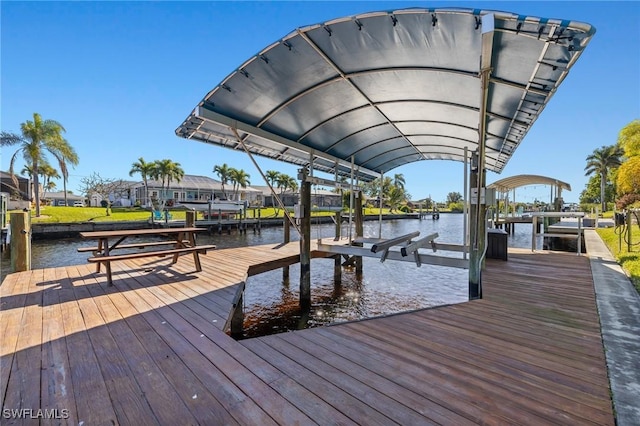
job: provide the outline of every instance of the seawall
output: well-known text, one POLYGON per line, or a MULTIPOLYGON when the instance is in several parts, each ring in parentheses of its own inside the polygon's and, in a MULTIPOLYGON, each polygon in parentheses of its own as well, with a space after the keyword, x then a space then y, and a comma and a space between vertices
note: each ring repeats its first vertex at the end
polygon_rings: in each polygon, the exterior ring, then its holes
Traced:
MULTIPOLYGON (((163 226, 164 222, 158 222, 152 223, 148 221, 118 221, 114 222, 81 222, 59 223, 32 223, 32 238, 36 240, 43 239, 53 239, 78 237, 81 232, 112 230, 124 230, 146 229, 154 227, 163 226)), ((382 216, 383 220, 411 219, 419 219, 419 214, 415 213, 413 214, 387 214, 382 216)), ((283 226, 283 218, 266 219, 259 219, 260 227, 268 227, 283 226)), ((333 223, 333 217, 330 216, 312 217, 312 225, 328 223, 333 223)), ((184 221, 178 220, 169 221, 169 226, 173 227, 184 226, 184 221)), ((373 221, 379 219, 379 215, 364 215, 364 221, 373 221)), ((257 219, 249 219, 245 222, 253 224, 257 219)), ((342 216, 343 224, 348 220, 348 216, 342 216)), ((207 221, 207 225, 201 223, 201 226, 207 226, 212 223, 207 221)), ((196 226, 198 226, 201 221, 196 221, 196 226)))

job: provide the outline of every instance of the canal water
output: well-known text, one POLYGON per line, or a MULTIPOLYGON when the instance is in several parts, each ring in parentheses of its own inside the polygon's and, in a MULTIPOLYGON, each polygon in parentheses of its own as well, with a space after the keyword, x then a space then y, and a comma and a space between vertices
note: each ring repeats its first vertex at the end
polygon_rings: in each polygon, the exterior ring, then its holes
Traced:
MULTIPOLYGON (((430 265, 417 266, 410 262, 387 261, 383 263, 376 259, 364 258, 363 275, 357 276, 353 268, 343 268, 341 283, 334 283, 334 259, 313 259, 311 264, 312 306, 308 315, 302 315, 299 308, 299 265, 290 266, 290 279, 283 280, 282 270, 275 270, 251 277, 247 280, 244 301, 244 338, 316 326, 386 315, 442 305, 460 303, 467 300, 468 286, 468 270, 430 265)), ((440 233, 437 241, 444 243, 462 244, 462 214, 441 214, 439 221, 429 218, 422 220, 413 219, 382 221, 382 236, 388 238, 418 231, 424 236, 436 232, 440 233)), ((76 248, 92 244, 79 238, 32 241, 32 269, 87 263, 87 253, 78 253, 76 248)), ((216 244, 219 249, 283 242, 282 227, 263 228, 261 234, 254 234, 250 231, 246 234, 198 235, 200 244, 216 244)), ((518 224, 514 235, 508 237, 510 247, 531 248, 531 225, 518 224)), ((332 224, 312 224, 312 239, 334 237, 336 227, 332 224)), ((364 236, 369 237, 378 237, 378 221, 367 221, 364 225, 364 236)), ((2 277, 9 271, 10 261, 6 255, 2 257, 2 277)), ((342 236, 348 236, 348 223, 342 226, 342 236)), ((291 240, 297 239, 296 232, 292 231, 291 240)))

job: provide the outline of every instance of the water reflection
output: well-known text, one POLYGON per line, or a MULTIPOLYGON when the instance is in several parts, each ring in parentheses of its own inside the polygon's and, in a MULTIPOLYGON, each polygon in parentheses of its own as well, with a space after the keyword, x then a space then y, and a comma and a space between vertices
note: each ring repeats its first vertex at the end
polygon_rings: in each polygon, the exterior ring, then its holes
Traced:
MULTIPOLYGON (((375 259, 363 258, 363 275, 357 276, 353 268, 342 268, 342 278, 340 283, 334 283, 334 259, 313 259, 311 265, 312 305, 307 317, 299 309, 299 265, 290 266, 290 280, 284 281, 281 269, 250 277, 247 282, 244 300, 244 337, 254 336, 360 319, 447 304, 459 303, 467 300, 468 274, 466 270, 429 265, 424 265, 419 268, 408 262, 387 261, 382 263, 375 259)), ((462 214, 442 214, 439 219, 385 221, 382 225, 382 237, 396 236, 419 230, 422 236, 435 232, 440 233, 437 241, 462 244, 462 214)), ((77 253, 77 247, 91 245, 92 242, 74 238, 48 241, 34 241, 32 245, 32 269, 86 263, 87 253, 77 253)), ((199 241, 204 244, 216 244, 219 249, 254 245, 278 243, 282 241, 282 228, 263 228, 261 234, 253 234, 250 230, 247 234, 199 235, 199 241)), ((531 246, 531 225, 517 225, 515 235, 509 237, 509 246, 526 248, 531 246)), ((312 224, 312 239, 334 237, 335 229, 333 224, 322 225, 312 224)), ((377 237, 379 226, 377 220, 364 223, 364 236, 377 237)), ((6 255, 2 257, 2 275, 6 274, 10 267, 10 261, 6 255)), ((347 224, 343 224, 342 231, 343 237, 348 234, 347 224)), ((292 231, 292 241, 298 237, 292 231)))

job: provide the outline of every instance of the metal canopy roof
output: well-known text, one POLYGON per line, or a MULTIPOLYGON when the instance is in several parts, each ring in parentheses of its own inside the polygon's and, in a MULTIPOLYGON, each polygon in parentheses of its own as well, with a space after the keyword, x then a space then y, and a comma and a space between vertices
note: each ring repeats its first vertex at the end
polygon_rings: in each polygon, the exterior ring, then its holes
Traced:
POLYGON ((312 164, 313 169, 348 175, 352 159, 360 178, 368 180, 410 162, 433 159, 462 161, 465 146, 471 151, 478 149, 481 117, 486 117, 486 169, 500 173, 595 32, 591 24, 523 16, 503 12, 446 8, 442 9, 412 9, 370 13, 338 19, 297 29, 248 60, 210 91, 176 131, 178 136, 236 149, 243 149, 238 136, 252 153, 300 165, 312 164), (487 91, 481 89, 480 64, 492 69, 487 91), (481 61, 484 42, 485 56, 481 61))
POLYGON ((536 175, 518 175, 499 180, 489 185, 488 188, 494 188, 499 191, 504 192, 520 187, 537 184, 550 185, 571 191, 571 187, 570 184, 548 177, 536 175))

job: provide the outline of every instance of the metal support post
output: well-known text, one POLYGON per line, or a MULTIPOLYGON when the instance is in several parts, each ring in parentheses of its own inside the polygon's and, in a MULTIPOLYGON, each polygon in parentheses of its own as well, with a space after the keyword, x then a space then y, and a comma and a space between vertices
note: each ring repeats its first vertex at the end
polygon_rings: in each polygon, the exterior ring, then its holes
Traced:
MULTIPOLYGON (((354 198, 355 202, 354 204, 355 212, 355 225, 356 237, 363 237, 363 197, 361 191, 357 191, 354 198)), ((355 262, 356 274, 362 274, 363 270, 363 263, 362 256, 356 256, 355 262)), ((363 246, 360 242, 359 244, 354 244, 356 245, 363 246)))
MULTIPOLYGON (((341 264, 341 256, 337 254, 334 258, 334 284, 341 284, 342 269, 341 264)), ((339 241, 341 237, 341 212, 335 212, 335 240, 339 241)))

